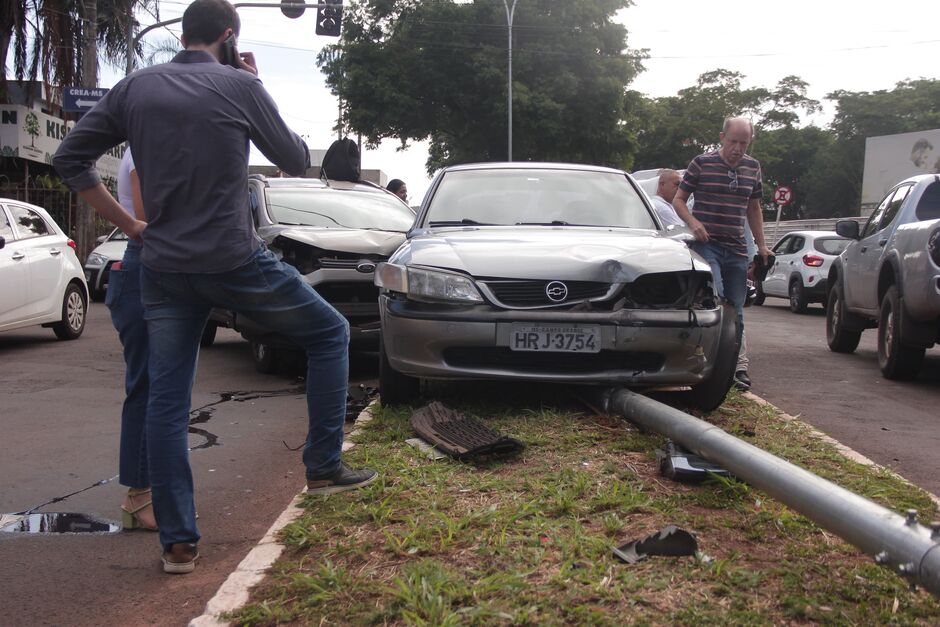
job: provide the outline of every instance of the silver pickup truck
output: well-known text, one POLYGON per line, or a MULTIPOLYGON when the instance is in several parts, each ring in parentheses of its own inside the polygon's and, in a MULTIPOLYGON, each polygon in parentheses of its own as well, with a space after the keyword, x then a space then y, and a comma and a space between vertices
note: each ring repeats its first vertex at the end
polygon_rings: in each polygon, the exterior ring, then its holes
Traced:
POLYGON ((930 174, 908 178, 890 190, 861 230, 857 222, 847 219, 836 224, 838 235, 854 240, 833 263, 828 276, 827 325, 827 343, 832 351, 850 353, 857 347, 862 330, 878 328, 878 359, 883 375, 890 379, 911 379, 918 375, 926 350, 940 341, 940 175, 930 174))

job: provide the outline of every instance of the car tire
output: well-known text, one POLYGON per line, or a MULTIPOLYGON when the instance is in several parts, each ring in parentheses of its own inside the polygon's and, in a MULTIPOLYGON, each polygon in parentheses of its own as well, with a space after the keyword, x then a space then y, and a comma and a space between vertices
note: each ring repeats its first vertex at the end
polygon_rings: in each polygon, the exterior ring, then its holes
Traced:
POLYGON ((207 321, 202 333, 200 340, 200 347, 210 347, 214 343, 219 325, 211 320, 207 321))
POLYGON ((763 290, 762 286, 762 282, 757 282, 756 289, 756 296, 752 304, 756 306, 760 306, 763 305, 766 299, 766 295, 763 290))
POLYGON ((853 353, 860 342, 861 331, 852 329, 847 326, 854 318, 853 314, 847 311, 844 300, 842 284, 837 282, 829 292, 826 307, 826 337, 828 346, 832 352, 843 353, 853 353))
POLYGON ((722 308, 722 318, 718 349, 713 368, 708 378, 693 386, 687 397, 689 404, 703 411, 708 412, 718 408, 724 401, 728 392, 732 386, 740 348, 740 335, 738 331, 738 324, 737 315, 734 307, 726 304, 722 308))
POLYGON ((87 300, 84 290, 76 283, 70 283, 65 290, 62 306, 62 319, 51 327, 58 338, 64 340, 74 340, 81 336, 85 326, 87 315, 87 300))
POLYGON ((883 298, 880 312, 878 328, 878 360, 880 368, 884 377, 893 380, 906 380, 915 378, 920 370, 925 352, 925 347, 913 346, 904 343, 901 333, 901 318, 903 314, 900 303, 898 288, 892 284, 888 289, 883 298))
POLYGON ((276 372, 278 361, 278 351, 274 348, 267 344, 253 340, 250 343, 251 356, 256 369, 259 373, 266 374, 270 374, 276 372))
POLYGON ((408 404, 418 398, 420 390, 420 379, 400 373, 392 367, 387 357, 383 340, 379 340, 379 394, 382 405, 386 406, 408 404))
POLYGON ((796 279, 791 281, 788 289, 790 308, 792 312, 801 314, 806 312, 808 304, 804 288, 800 279, 796 279))

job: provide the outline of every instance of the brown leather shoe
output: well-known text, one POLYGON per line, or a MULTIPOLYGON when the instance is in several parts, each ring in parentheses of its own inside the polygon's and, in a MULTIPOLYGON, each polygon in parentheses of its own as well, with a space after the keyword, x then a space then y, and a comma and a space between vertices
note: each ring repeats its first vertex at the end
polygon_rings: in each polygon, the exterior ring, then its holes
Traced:
POLYGON ((195 569, 195 563, 199 556, 198 548, 196 543, 176 543, 171 545, 168 550, 164 551, 162 558, 164 572, 172 574, 187 574, 191 572, 195 569))

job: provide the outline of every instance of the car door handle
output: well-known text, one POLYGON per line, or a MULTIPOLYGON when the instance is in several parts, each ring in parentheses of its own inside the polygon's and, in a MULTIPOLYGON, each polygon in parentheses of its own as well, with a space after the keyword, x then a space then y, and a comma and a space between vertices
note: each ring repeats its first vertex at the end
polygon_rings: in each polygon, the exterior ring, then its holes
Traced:
POLYGON ((56 256, 62 253, 61 252, 60 250, 56 248, 53 248, 49 250, 50 255, 55 256, 56 256))
POLYGON ((24 258, 25 258, 25 254, 18 251, 12 254, 11 258, 16 261, 20 260, 24 258))

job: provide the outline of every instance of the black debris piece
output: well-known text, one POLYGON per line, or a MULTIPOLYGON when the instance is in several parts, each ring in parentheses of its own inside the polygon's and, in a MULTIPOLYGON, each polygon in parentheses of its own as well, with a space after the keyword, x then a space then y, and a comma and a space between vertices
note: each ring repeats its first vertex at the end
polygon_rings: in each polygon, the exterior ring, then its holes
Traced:
POLYGON ((667 441, 665 449, 656 451, 661 473, 666 477, 673 480, 686 483, 699 483, 704 481, 711 475, 730 477, 729 471, 691 452, 671 441, 667 441))
POLYGON ((432 402, 413 413, 411 420, 413 428, 420 437, 433 445, 440 451, 458 459, 466 459, 471 457, 515 454, 524 449, 524 444, 516 439, 502 435, 476 420, 450 409, 438 402, 432 402))
POLYGON ((613 553, 619 559, 629 564, 635 564, 645 559, 649 556, 695 556, 698 549, 695 535, 673 525, 670 525, 642 540, 636 540, 614 548, 613 553))

